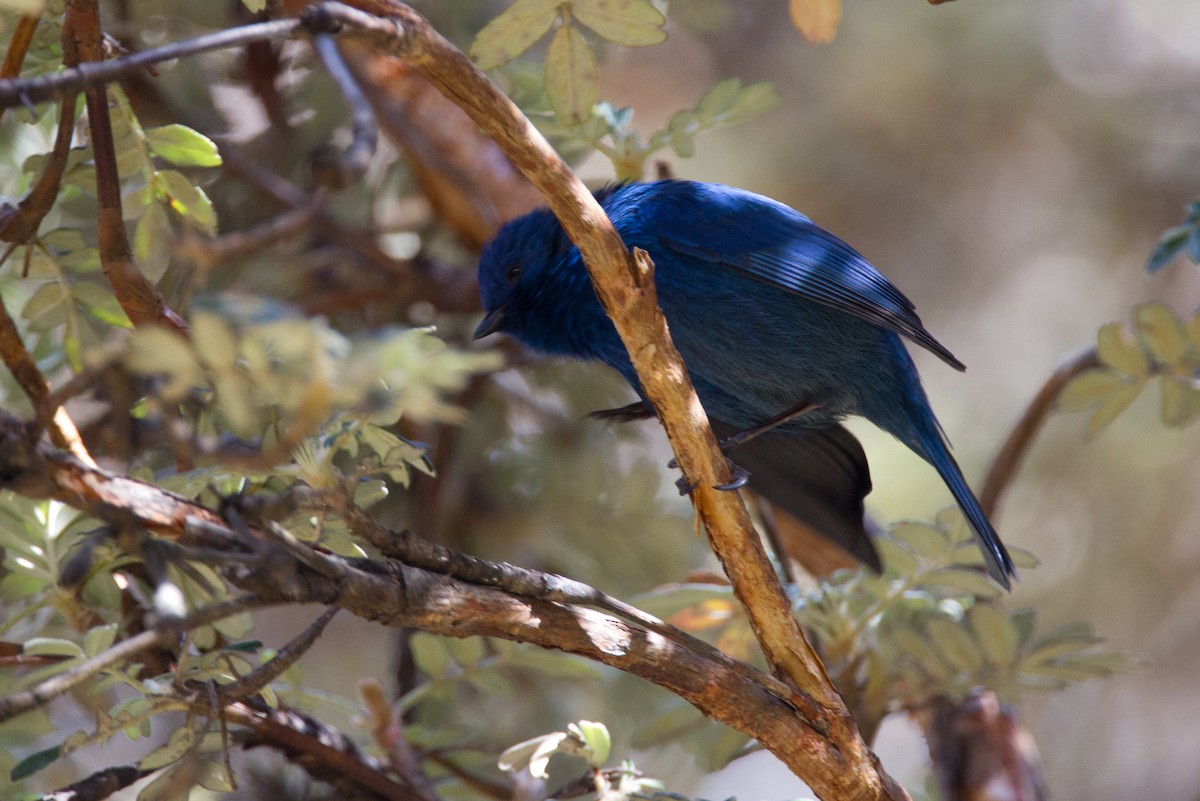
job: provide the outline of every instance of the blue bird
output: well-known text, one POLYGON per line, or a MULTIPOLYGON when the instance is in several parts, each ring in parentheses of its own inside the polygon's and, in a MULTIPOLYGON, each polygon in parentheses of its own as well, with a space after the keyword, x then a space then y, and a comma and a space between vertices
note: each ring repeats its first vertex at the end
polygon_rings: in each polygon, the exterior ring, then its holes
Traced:
MULTIPOLYGON (((1007 588, 1014 565, 954 460, 901 337, 906 337, 961 371, 965 366, 925 330, 910 301, 855 250, 790 207, 750 192, 726 186, 678 180, 616 185, 596 194, 627 246, 644 248, 653 259, 659 303, 706 412, 739 432, 723 442, 728 448, 767 431, 770 437, 799 437, 830 429, 848 415, 860 415, 897 438, 938 470, 972 527, 990 576, 1007 588)), ((598 301, 580 255, 551 212, 542 208, 508 223, 482 251, 478 281, 486 314, 475 337, 502 330, 537 351, 605 363, 620 372, 641 396, 640 386, 623 344, 598 301)))

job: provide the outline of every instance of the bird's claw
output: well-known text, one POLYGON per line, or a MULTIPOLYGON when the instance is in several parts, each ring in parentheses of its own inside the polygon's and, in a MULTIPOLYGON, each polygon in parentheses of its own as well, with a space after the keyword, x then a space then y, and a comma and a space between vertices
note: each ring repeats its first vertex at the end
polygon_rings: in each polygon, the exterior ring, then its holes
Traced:
MULTIPOLYGON (((732 491, 740 489, 747 484, 750 474, 747 470, 727 459, 727 463, 732 474, 730 482, 714 485, 713 489, 721 491, 732 491)), ((694 490, 696 485, 682 475, 675 483, 681 495, 690 495, 694 490)), ((667 465, 672 469, 678 467, 677 460, 673 459, 667 465)))

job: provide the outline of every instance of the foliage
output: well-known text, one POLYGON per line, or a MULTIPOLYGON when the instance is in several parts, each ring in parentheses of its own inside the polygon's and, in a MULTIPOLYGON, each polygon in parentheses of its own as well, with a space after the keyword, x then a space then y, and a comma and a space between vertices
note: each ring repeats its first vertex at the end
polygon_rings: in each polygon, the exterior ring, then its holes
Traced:
MULTIPOLYGON (((917 710, 937 697, 963 698, 979 687, 986 687, 1013 703, 1027 690, 1058 690, 1073 682, 1109 676, 1131 665, 1125 656, 1094 649, 1101 642, 1087 622, 1073 622, 1040 633, 1034 609, 1006 609, 1002 589, 982 572, 982 558, 958 509, 944 511, 932 522, 900 522, 875 540, 886 568, 881 576, 867 570, 841 571, 797 599, 796 612, 817 647, 832 678, 865 731, 874 731, 888 713, 917 710)), ((747 621, 727 586, 683 585, 668 588, 642 600, 641 605, 681 627, 710 639, 732 656, 748 658, 754 642, 747 621)), ((674 742, 683 744, 710 769, 717 769, 753 747, 745 737, 721 726, 709 724, 691 708, 679 704, 647 724, 634 741, 640 748, 674 742)), ((1035 556, 1019 548, 1009 548, 1015 563, 1022 570, 1038 566, 1035 556)))
POLYGON ((1180 254, 1185 253, 1193 263, 1200 264, 1200 199, 1188 204, 1186 217, 1183 223, 1166 231, 1146 262, 1146 270, 1151 273, 1157 272, 1173 262, 1180 254))
POLYGON ((1160 417, 1166 426, 1179 427, 1190 423, 1200 409, 1200 388, 1196 384, 1200 363, 1200 311, 1183 321, 1164 305, 1149 301, 1133 308, 1133 332, 1118 322, 1108 323, 1100 329, 1095 350, 1102 365, 1078 375, 1063 390, 1058 399, 1058 409, 1072 413, 1093 409, 1085 435, 1092 438, 1106 427, 1135 400, 1153 379, 1158 378, 1161 390, 1160 417))
POLYGON ((603 39, 620 45, 635 46, 653 45, 666 39, 663 15, 647 0, 517 0, 479 32, 471 49, 471 54, 482 69, 490 69, 503 65, 526 51, 558 23, 547 50, 544 65, 544 84, 547 101, 561 120, 580 124, 589 116, 598 96, 598 74, 595 54, 578 27, 584 26, 603 39))

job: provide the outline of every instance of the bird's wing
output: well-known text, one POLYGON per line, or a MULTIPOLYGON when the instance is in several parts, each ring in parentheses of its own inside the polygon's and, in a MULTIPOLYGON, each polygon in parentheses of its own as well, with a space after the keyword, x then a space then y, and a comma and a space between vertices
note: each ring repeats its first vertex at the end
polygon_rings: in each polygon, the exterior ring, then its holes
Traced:
POLYGON ((681 255, 725 266, 750 277, 858 317, 902 335, 933 352, 957 370, 966 367, 926 331, 910 300, 849 245, 794 210, 758 195, 728 188, 691 184, 681 202, 659 209, 654 233, 661 246, 681 255))

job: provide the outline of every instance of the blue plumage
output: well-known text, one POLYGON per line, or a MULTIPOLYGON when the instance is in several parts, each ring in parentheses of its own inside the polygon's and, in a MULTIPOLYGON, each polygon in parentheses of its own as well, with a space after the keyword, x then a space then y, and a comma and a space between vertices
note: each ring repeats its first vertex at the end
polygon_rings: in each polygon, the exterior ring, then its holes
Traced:
MULTIPOLYGON (((859 414, 895 436, 938 469, 975 531, 990 575, 1006 587, 1015 573, 1010 559, 955 463, 900 336, 908 337, 960 370, 964 366, 925 330, 910 301, 856 251, 791 208, 761 196, 731 187, 683 181, 620 185, 596 195, 628 246, 644 248, 654 260, 659 302, 707 413, 737 428, 749 429, 805 401, 818 408, 783 423, 771 434, 798 435, 832 426, 847 415, 859 414)), ((480 288, 487 317, 478 332, 504 331, 543 352, 605 362, 639 388, 625 349, 597 299, 578 252, 549 210, 538 210, 507 224, 485 249, 480 262, 480 288)))

